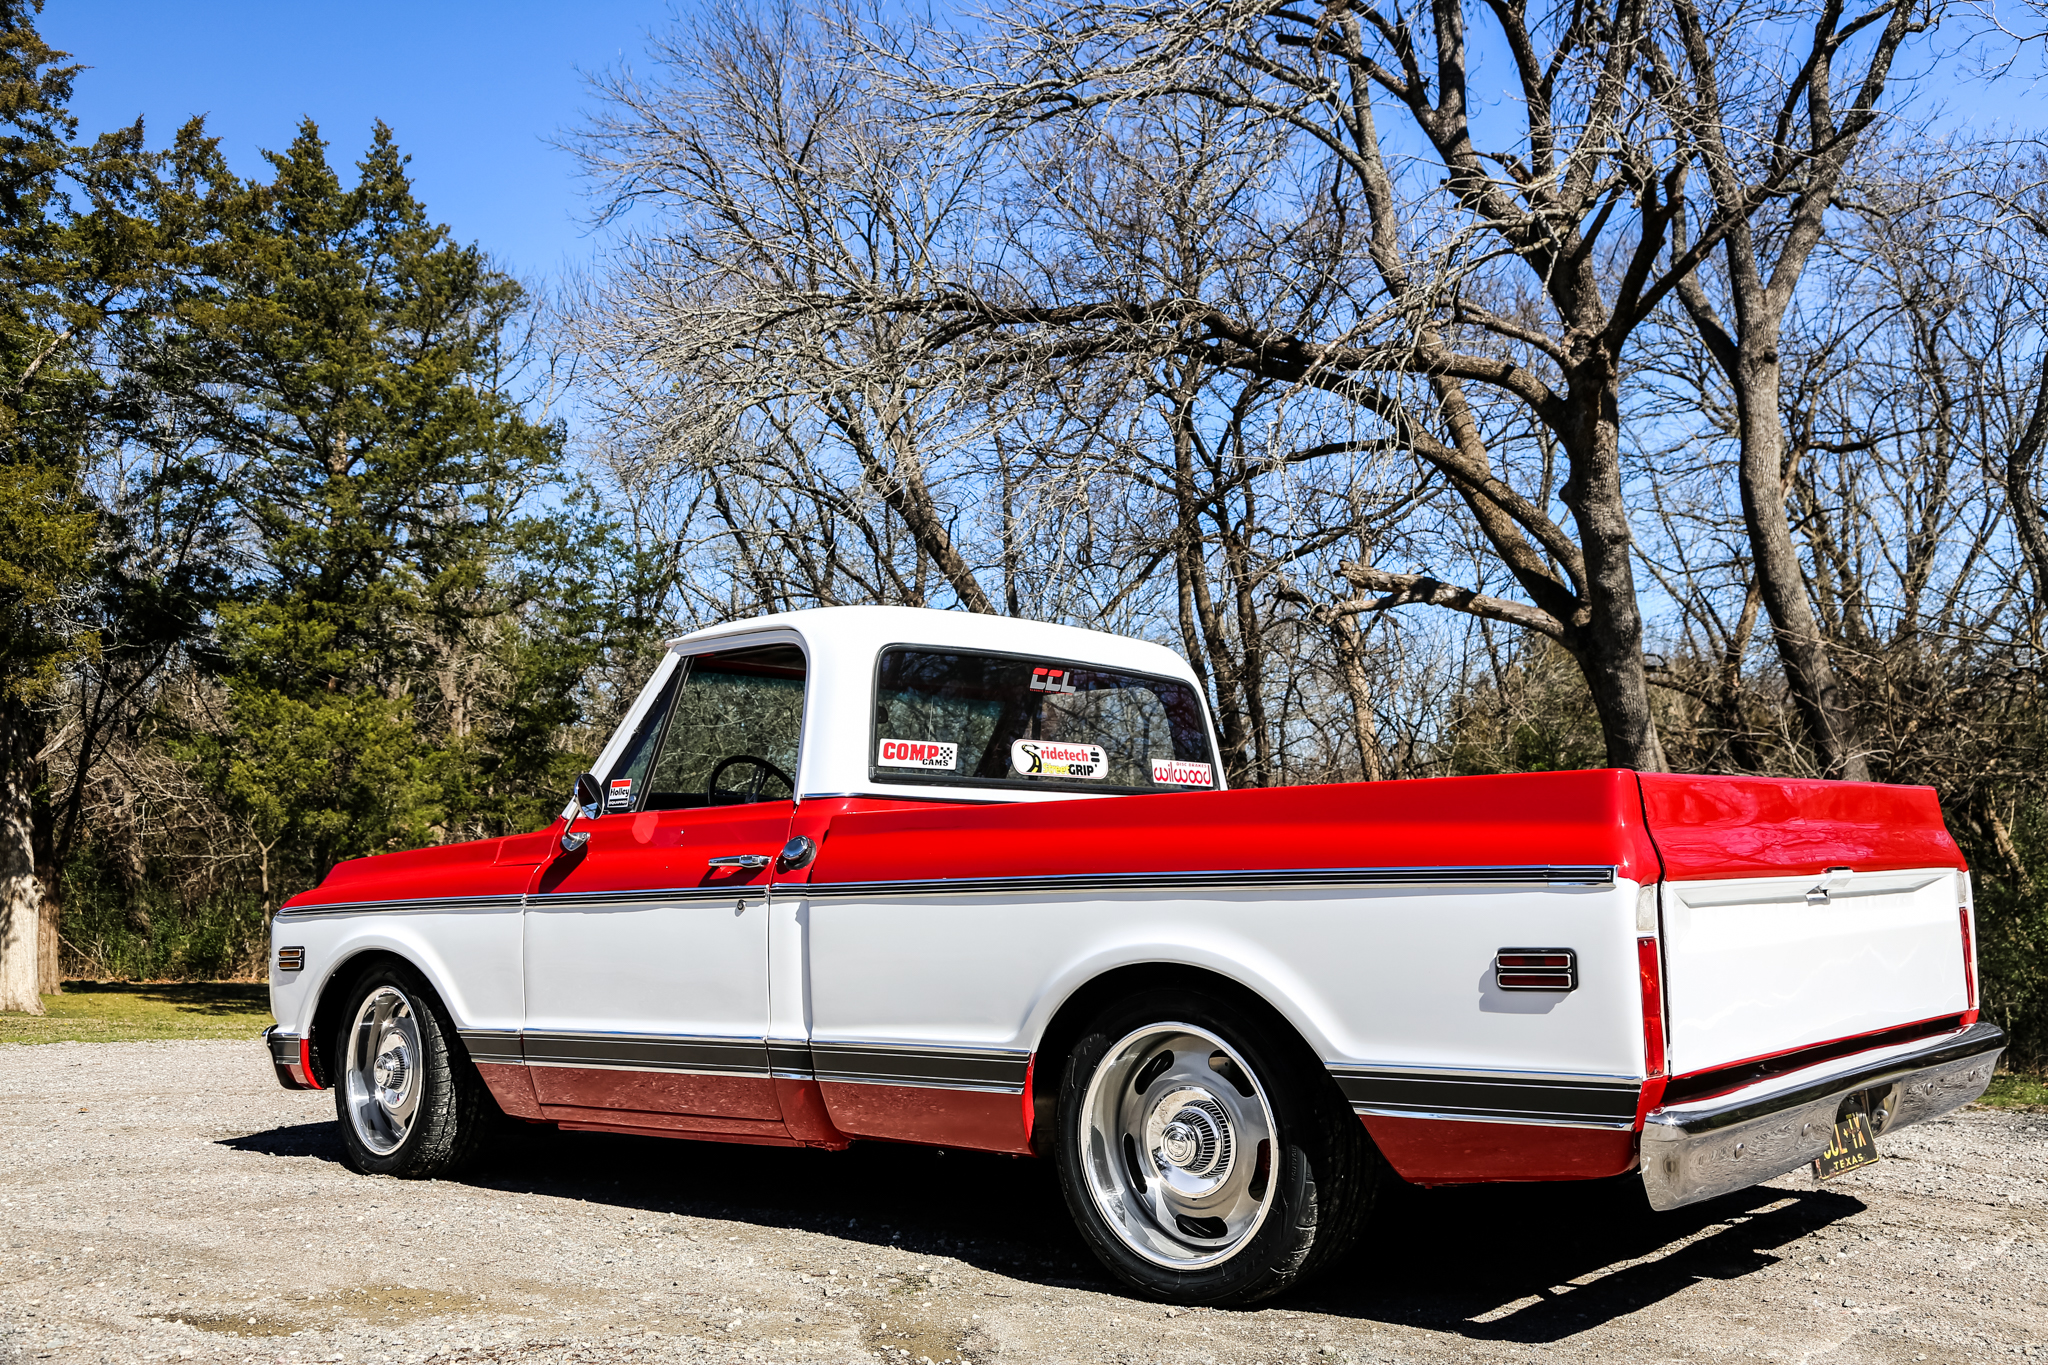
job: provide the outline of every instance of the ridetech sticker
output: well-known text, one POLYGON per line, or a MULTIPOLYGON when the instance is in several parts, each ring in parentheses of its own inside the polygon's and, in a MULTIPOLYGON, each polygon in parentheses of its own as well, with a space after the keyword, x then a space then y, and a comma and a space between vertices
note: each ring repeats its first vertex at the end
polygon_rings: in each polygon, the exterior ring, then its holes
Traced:
POLYGON ((1150 762, 1151 776, 1154 783, 1207 788, 1213 786, 1213 772, 1210 765, 1170 759, 1152 758, 1150 762))
POLYGON ((1106 775, 1107 761, 1106 751, 1098 746, 1024 740, 1013 742, 1011 749, 1012 767, 1024 775, 1089 779, 1100 779, 1106 775))
POLYGON ((953 743, 885 739, 880 740, 877 766, 882 766, 953 770, 957 768, 958 745, 953 743))
POLYGON ((622 808, 630 805, 632 798, 633 779, 629 778, 613 779, 609 785, 607 800, 607 808, 622 808))

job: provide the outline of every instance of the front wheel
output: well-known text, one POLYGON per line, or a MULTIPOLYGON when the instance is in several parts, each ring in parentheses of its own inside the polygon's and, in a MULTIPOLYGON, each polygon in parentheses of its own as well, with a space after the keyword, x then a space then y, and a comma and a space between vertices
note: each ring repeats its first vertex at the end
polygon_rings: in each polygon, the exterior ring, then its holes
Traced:
POLYGON ((383 964, 364 973, 351 989, 334 1051, 338 1064, 334 1093, 348 1165, 362 1173, 425 1179, 453 1174, 473 1158, 493 1104, 445 1011, 423 979, 401 964, 383 964))
POLYGON ((1373 1197, 1380 1167, 1361 1127, 1323 1070, 1285 1028, 1230 1002, 1198 991, 1156 990, 1111 1008, 1087 1027, 1063 1073, 1058 1114, 1058 1165, 1069 1209, 1098 1258, 1117 1278, 1150 1297, 1186 1304, 1246 1304, 1279 1292, 1328 1263, 1353 1240, 1373 1197))

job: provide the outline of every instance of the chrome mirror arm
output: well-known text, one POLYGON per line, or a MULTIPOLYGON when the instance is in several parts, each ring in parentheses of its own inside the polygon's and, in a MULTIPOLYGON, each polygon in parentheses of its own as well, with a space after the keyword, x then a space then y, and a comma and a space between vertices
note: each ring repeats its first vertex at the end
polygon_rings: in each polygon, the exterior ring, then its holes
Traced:
POLYGON ((579 817, 586 820, 595 820, 600 812, 601 795, 598 782, 591 773, 580 774, 574 785, 571 808, 566 818, 560 841, 561 850, 566 853, 578 852, 588 844, 589 831, 576 832, 574 827, 579 817))

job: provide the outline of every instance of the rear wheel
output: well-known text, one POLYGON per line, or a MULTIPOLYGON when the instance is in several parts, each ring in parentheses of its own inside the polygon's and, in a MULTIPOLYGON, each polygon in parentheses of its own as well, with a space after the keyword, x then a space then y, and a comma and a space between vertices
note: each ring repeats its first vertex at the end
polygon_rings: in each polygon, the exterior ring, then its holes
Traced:
POLYGON ((373 966, 359 978, 349 993, 333 1053, 337 1060, 334 1092, 348 1164, 361 1173, 430 1179, 455 1173, 473 1157, 494 1104, 438 999, 417 972, 396 963, 373 966))
POLYGON ((1197 991, 1163 990, 1145 993, 1098 1016, 1078 1042, 1063 1074, 1058 1115, 1060 1175, 1069 1208, 1093 1250, 1111 1272, 1147 1296, 1189 1304, 1247 1303, 1273 1295, 1324 1266, 1352 1241, 1371 1203, 1380 1168, 1361 1126, 1300 1041, 1280 1025, 1226 1000, 1197 991))

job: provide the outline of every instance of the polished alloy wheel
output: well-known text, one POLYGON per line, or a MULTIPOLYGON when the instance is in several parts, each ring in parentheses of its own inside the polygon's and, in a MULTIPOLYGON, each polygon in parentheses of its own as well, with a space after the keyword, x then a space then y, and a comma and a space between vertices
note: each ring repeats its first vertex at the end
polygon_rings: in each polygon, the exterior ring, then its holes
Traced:
POLYGON ((412 1001, 395 986, 381 985, 364 998, 346 1038, 344 1084, 350 1124, 366 1148, 381 1156, 394 1152, 407 1138, 417 1114, 423 1087, 421 1072, 423 1057, 419 1024, 412 1001))
POLYGON ((1181 1023, 1159 1023, 1132 1032, 1110 1048, 1090 1079, 1081 1111, 1085 1171, 1091 1192, 1113 1231, 1138 1255, 1160 1266, 1186 1270, 1215 1265, 1231 1258, 1255 1236, 1274 1200, 1275 1124, 1268 1101, 1252 1071, 1229 1045, 1208 1030, 1181 1023))

